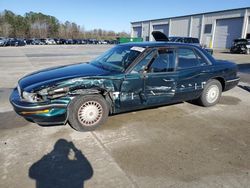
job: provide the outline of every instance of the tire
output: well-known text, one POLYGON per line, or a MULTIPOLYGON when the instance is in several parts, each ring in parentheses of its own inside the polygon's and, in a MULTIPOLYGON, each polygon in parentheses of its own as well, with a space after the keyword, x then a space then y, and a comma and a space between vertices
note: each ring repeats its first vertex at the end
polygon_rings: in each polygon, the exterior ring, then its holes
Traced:
POLYGON ((90 131, 94 130, 98 127, 105 123, 107 120, 109 112, 109 109, 106 100, 100 95, 88 95, 84 96, 80 96, 73 99, 70 104, 68 110, 69 110, 69 114, 68 121, 72 128, 73 128, 78 131, 90 131))
POLYGON ((201 106, 208 107, 216 105, 219 101, 221 96, 222 90, 222 86, 220 82, 218 80, 212 79, 213 80, 209 80, 206 84, 201 95, 198 99, 197 101, 201 106))

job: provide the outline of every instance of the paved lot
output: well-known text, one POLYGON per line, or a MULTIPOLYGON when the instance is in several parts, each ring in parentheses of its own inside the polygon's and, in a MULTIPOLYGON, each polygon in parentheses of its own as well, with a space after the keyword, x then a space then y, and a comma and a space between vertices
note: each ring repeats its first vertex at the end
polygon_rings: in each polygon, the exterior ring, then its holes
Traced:
POLYGON ((214 57, 236 61, 240 66, 242 81, 239 87, 224 93, 219 104, 215 107, 205 108, 188 103, 184 103, 112 116, 105 125, 93 132, 80 133, 75 131, 68 126, 48 127, 40 127, 35 124, 25 121, 13 112, 8 102, 8 96, 19 78, 32 71, 47 67, 78 62, 88 61, 111 46, 28 46, 17 48, 0 48, 0 170, 0 187, 8 188, 23 187, 27 188, 44 187, 125 187, 167 187, 172 188, 195 187, 200 188, 205 187, 209 188, 224 187, 230 188, 241 187, 246 188, 250 187, 250 117, 249 72, 250 56, 242 55, 233 55, 226 53, 216 53, 214 57))

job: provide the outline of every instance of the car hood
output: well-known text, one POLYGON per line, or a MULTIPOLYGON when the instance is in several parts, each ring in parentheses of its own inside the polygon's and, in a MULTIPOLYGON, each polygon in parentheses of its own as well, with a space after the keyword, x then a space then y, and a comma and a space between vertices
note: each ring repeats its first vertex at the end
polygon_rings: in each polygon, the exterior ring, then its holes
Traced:
POLYGON ((152 34, 156 42, 157 41, 163 41, 168 42, 169 40, 167 36, 163 33, 159 31, 154 31, 150 34, 152 34))
POLYGON ((81 64, 76 64, 64 66, 57 67, 46 69, 32 73, 20 79, 18 83, 20 88, 28 92, 38 89, 42 87, 50 86, 64 80, 82 77, 97 76, 102 76, 114 74, 116 72, 112 72, 105 69, 100 68, 91 64, 85 63, 79 63, 81 64))

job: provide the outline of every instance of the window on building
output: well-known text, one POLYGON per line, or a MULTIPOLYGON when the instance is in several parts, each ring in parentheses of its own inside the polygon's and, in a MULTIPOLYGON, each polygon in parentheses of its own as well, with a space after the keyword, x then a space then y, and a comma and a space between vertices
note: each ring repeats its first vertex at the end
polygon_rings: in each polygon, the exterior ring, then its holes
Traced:
POLYGON ((212 30, 212 24, 206 24, 204 28, 204 34, 211 34, 212 30))

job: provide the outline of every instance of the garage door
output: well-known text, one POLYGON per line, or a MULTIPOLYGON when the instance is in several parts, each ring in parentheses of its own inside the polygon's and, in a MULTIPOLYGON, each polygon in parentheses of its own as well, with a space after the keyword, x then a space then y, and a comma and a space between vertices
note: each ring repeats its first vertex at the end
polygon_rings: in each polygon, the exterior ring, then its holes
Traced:
POLYGON ((163 33, 167 36, 169 35, 169 25, 167 24, 162 24, 160 25, 153 25, 153 31, 159 31, 163 33))
POLYGON ((232 19, 225 19, 217 20, 216 24, 214 40, 214 48, 230 48, 232 43, 234 39, 239 38, 241 37, 243 21, 243 18, 234 18, 232 19))
POLYGON ((142 27, 133 27, 133 37, 141 37, 142 35, 142 27))

